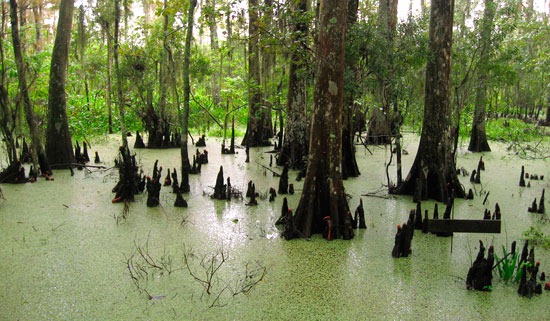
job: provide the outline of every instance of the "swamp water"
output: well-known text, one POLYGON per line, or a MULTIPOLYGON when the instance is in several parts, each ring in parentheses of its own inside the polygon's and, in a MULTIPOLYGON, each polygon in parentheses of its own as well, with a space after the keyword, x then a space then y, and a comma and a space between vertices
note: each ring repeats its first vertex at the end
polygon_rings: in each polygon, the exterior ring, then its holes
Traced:
MULTIPOLYGON (((467 271, 478 250, 478 240, 495 245, 496 254, 502 255, 501 246, 518 240, 518 250, 524 245, 520 235, 531 226, 537 226, 548 236, 550 225, 541 223, 539 214, 528 213, 527 209, 544 187, 550 192, 550 167, 547 160, 525 160, 506 152, 504 145, 492 142, 493 152, 484 154, 486 170, 481 173, 482 185, 474 185, 478 193, 473 201, 455 200, 455 218, 483 218, 483 192, 490 192, 486 207, 493 210, 496 201, 502 210, 503 230, 501 234, 477 234, 455 233, 454 238, 443 238, 417 231, 412 242, 412 256, 395 260, 391 255, 397 223, 404 224, 413 205, 410 196, 387 197, 385 166, 390 154, 385 147, 358 147, 357 157, 362 175, 344 182, 352 211, 358 205, 361 194, 377 192, 380 197, 363 197, 368 230, 358 230, 353 240, 328 242, 319 236, 306 240, 284 241, 274 224, 280 215, 283 196, 278 194, 275 203, 261 197, 258 207, 245 206, 246 200, 219 201, 210 199, 219 166, 223 164, 225 177, 244 193, 248 180, 253 180, 259 193, 264 195, 271 186, 277 189, 279 179, 259 164, 269 167, 267 149, 251 149, 251 163, 245 163, 244 149, 236 155, 219 155, 220 142, 210 138, 207 142, 210 163, 202 167, 202 175, 190 175, 191 193, 185 195, 189 208, 174 208, 171 188, 161 188, 161 207, 146 208, 146 194, 137 196, 126 219, 122 219, 123 204, 111 204, 111 190, 118 178, 117 170, 100 171, 96 169, 77 171, 72 178, 68 171, 55 171, 55 181, 20 185, 1 185, 5 200, 0 200, 0 320, 491 320, 548 320, 550 316, 550 294, 546 292, 530 299, 518 297, 516 284, 505 285, 494 271, 493 292, 467 291, 465 285, 467 271), (527 172, 545 175, 544 181, 532 181, 530 189, 517 187, 522 164, 527 172), (190 274, 190 269, 200 280, 211 276, 208 290, 190 274)), ((168 167, 180 169, 179 149, 164 150, 134 150, 145 173, 150 175, 155 158, 163 168, 162 183, 168 167)), ((90 154, 97 150, 108 168, 112 166, 119 138, 111 136, 93 144, 90 154)), ((476 167, 480 155, 460 150, 457 165, 470 171, 476 167)), ((402 157, 405 176, 413 160, 418 138, 406 136, 405 147, 413 153, 402 157)), ((534 257, 541 262, 541 270, 550 273, 550 252, 537 246, 534 257)), ((302 182, 295 182, 296 173, 291 171, 289 181, 295 185, 296 194, 288 197, 290 208, 298 205, 302 182)), ((433 201, 422 202, 422 208, 433 212, 433 201)), ((460 177, 466 189, 473 187, 468 177, 460 177)), ((391 165, 389 174, 395 178, 395 165, 391 165)), ((270 167, 278 173, 282 168, 270 167)), ((440 203, 441 216, 445 207, 440 203)))

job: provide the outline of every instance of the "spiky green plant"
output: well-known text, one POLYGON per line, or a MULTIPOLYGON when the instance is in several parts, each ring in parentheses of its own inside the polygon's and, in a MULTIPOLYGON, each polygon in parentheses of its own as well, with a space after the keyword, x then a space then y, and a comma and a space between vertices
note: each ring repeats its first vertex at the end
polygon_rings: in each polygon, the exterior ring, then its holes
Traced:
POLYGON ((503 256, 501 259, 495 252, 495 257, 497 261, 497 268, 500 278, 507 284, 510 280, 519 281, 518 275, 521 269, 516 270, 518 258, 518 253, 515 252, 515 241, 512 247, 513 251, 508 253, 506 248, 503 244, 502 249, 503 256))

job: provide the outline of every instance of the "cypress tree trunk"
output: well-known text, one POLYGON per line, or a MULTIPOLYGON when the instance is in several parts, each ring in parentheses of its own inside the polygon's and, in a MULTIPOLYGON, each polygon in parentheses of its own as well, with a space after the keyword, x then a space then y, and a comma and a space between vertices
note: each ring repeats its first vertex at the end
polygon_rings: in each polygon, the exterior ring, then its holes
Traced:
POLYGON ((79 6, 78 13, 77 39, 76 41, 79 55, 80 65, 80 71, 79 69, 81 79, 84 81, 84 87, 86 99, 88 110, 90 106, 89 88, 88 79, 86 69, 86 52, 87 38, 85 20, 85 10, 83 5, 79 6))
POLYGON ((464 197, 464 192, 457 177, 454 160, 451 121, 450 96, 450 78, 452 47, 452 36, 454 0, 437 0, 432 2, 430 18, 429 43, 430 58, 427 63, 426 74, 424 118, 420 142, 416 157, 411 169, 405 181, 394 189, 389 191, 399 194, 407 194, 414 195, 416 201, 432 198, 446 203, 452 192, 455 197, 464 197))
POLYGON ((19 32, 18 12, 18 8, 16 0, 10 0, 10 11, 12 40, 17 69, 19 84, 19 91, 22 98, 26 118, 30 133, 33 152, 33 164, 36 169, 40 168, 43 175, 51 175, 51 169, 41 141, 38 125, 29 94, 26 76, 26 67, 24 61, 21 40, 19 32))
POLYGON ((7 86, 7 75, 5 65, 4 42, 7 14, 6 9, 6 2, 2 1, 0 4, 1 15, 0 26, 0 129, 5 141, 8 159, 8 166, 19 160, 18 159, 16 144, 15 134, 17 115, 21 112, 17 104, 11 104, 6 86, 7 86))
POLYGON ((260 66, 260 53, 258 45, 259 35, 258 0, 249 0, 249 5, 248 9, 249 13, 248 58, 249 69, 248 72, 248 91, 249 95, 248 102, 248 120, 246 133, 241 144, 250 147, 264 146, 269 145, 269 137, 267 129, 267 113, 262 107, 261 79, 260 66))
POLYGON ((118 54, 119 48, 120 21, 120 0, 115 0, 115 26, 114 39, 113 58, 115 66, 115 70, 117 85, 117 94, 119 107, 119 111, 121 134, 123 146, 124 150, 128 148, 127 135, 127 130, 125 124, 125 104, 122 85, 122 76, 120 71, 119 62, 119 58, 118 54))
POLYGON ((398 0, 380 0, 379 2, 377 31, 383 42, 386 55, 382 56, 378 64, 380 69, 378 73, 379 91, 378 95, 380 100, 381 109, 374 108, 371 115, 367 135, 367 142, 373 144, 390 144, 391 136, 395 134, 392 127, 391 105, 396 105, 396 97, 394 97, 393 78, 394 77, 393 66, 394 36, 396 32, 397 20, 397 10, 398 0))
POLYGON ((292 38, 292 47, 289 70, 289 79, 286 110, 287 117, 283 144, 277 160, 277 165, 282 166, 287 164, 294 169, 301 168, 305 165, 303 161, 307 153, 307 121, 306 112, 307 102, 306 81, 308 66, 308 58, 307 41, 308 27, 303 18, 307 11, 307 0, 300 0, 295 3, 291 2, 293 14, 291 19, 293 19, 291 36, 292 38))
POLYGON ((485 6, 483 19, 481 27, 481 34, 480 43, 481 49, 479 65, 479 73, 478 80, 479 84, 476 88, 475 108, 471 134, 468 150, 475 152, 491 151, 491 150, 487 141, 485 124, 487 97, 488 65, 491 53, 491 37, 493 26, 493 22, 496 9, 496 5, 493 0, 485 0, 485 6))
POLYGON ((182 179, 180 187, 181 192, 185 193, 190 191, 189 178, 190 165, 187 145, 188 141, 188 128, 190 96, 190 84, 189 73, 191 50, 191 44, 193 28, 194 12, 197 2, 196 0, 191 0, 189 6, 187 25, 187 31, 185 41, 183 72, 183 85, 184 89, 183 106, 183 110, 180 116, 182 132, 181 135, 181 150, 182 172, 182 179))
MULTIPOLYGON (((354 89, 347 88, 345 94, 344 92, 342 146, 342 171, 343 179, 347 179, 349 177, 356 177, 360 175, 360 173, 355 154, 354 136, 356 126, 354 126, 355 105, 354 100, 355 100, 354 89)), ((352 54, 346 51, 346 67, 351 78, 348 87, 351 86, 358 81, 357 73, 358 55, 352 54)), ((349 0, 348 7, 348 20, 347 18, 348 30, 357 20, 358 0, 349 0)))
MULTIPOLYGON (((159 67, 159 92, 158 107, 156 110, 152 99, 148 100, 147 106, 143 118, 145 130, 147 131, 148 135, 147 148, 166 148, 171 147, 170 136, 170 119, 166 112, 167 106, 168 86, 175 86, 175 77, 174 64, 172 56, 172 51, 169 40, 170 34, 168 27, 170 23, 169 15, 169 11, 166 6, 166 0, 165 0, 163 14, 163 49, 161 55, 159 67)), ((179 107, 179 102, 175 104, 179 107)))
POLYGON ((340 237, 345 218, 349 210, 344 191, 341 168, 342 158, 342 116, 345 48, 344 44, 347 24, 347 13, 348 5, 347 1, 321 0, 320 9, 320 21, 316 57, 316 65, 314 99, 315 105, 310 133, 309 153, 307 171, 301 196, 294 220, 295 232, 301 237, 309 237, 313 234, 321 233, 324 228, 323 217, 328 216, 334 228, 331 232, 335 239, 340 237))
POLYGON ((65 86, 68 63, 68 58, 71 35, 74 6, 74 0, 62 0, 60 5, 58 25, 52 56, 50 71, 49 89, 48 110, 48 123, 46 137, 46 151, 48 159, 52 164, 52 168, 71 168, 70 164, 75 162, 74 153, 72 146, 71 136, 69 130, 66 109, 67 104, 65 86))
POLYGON ((106 34, 107 48, 107 75, 106 84, 105 99, 108 116, 108 133, 113 134, 113 127, 112 106, 112 98, 111 100, 112 92, 112 81, 111 83, 112 77, 112 53, 113 51, 112 46, 112 42, 109 30, 109 24, 106 22, 102 24, 104 26, 103 30, 106 34))
MULTIPOLYGON (((266 45, 264 44, 261 48, 261 67, 260 71, 261 75, 262 93, 262 105, 264 109, 264 136, 268 138, 273 137, 272 111, 273 104, 272 93, 276 92, 273 85, 273 68, 275 65, 276 55, 274 46, 266 45)), ((263 28, 268 30, 269 33, 273 27, 273 21, 274 7, 273 0, 264 0, 262 11, 262 18, 260 23, 263 28)), ((262 35, 262 37, 269 37, 265 31, 262 35)))

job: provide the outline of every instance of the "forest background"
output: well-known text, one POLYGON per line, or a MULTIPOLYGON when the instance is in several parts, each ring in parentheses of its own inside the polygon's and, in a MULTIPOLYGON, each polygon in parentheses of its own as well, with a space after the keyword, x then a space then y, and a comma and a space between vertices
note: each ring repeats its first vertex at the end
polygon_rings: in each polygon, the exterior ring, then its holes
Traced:
MULTIPOLYGON (((161 128, 179 131, 178 112, 182 107, 184 72, 183 68, 189 1, 90 0, 76 2, 69 50, 66 87, 68 126, 74 140, 120 131, 120 106, 125 107, 125 123, 129 131, 137 130, 151 134, 161 128), (120 19, 120 37, 117 47, 114 43, 116 16, 120 19), (120 56, 120 68, 115 72, 113 55, 116 46, 120 56), (122 9, 117 13, 115 2, 122 9), (114 81, 118 75, 122 81, 114 81)), ((238 135, 243 135, 250 118, 248 106, 251 99, 261 99, 261 109, 267 110, 269 128, 276 134, 288 117, 286 108, 289 83, 289 65, 299 57, 306 86, 305 119, 311 114, 313 94, 313 68, 306 68, 314 62, 316 1, 234 1, 204 0, 198 2, 194 20, 196 33, 191 46, 190 77, 191 92, 189 122, 191 133, 226 137, 233 117, 238 135), (260 81, 251 80, 249 59, 251 37, 258 46, 260 81), (250 13, 248 7, 258 14, 255 34, 250 37, 250 13), (292 26, 300 23, 307 27, 298 38, 292 26), (304 11, 295 10, 300 2, 306 6, 304 11), (253 97, 258 90, 261 98, 253 97)), ((457 0, 455 6, 451 84, 453 118, 462 138, 470 135, 477 100, 476 89, 486 88, 485 102, 488 138, 515 141, 539 137, 539 128, 534 126, 539 120, 548 123, 550 118, 549 1, 525 1, 509 0, 492 2, 496 10, 488 39, 481 36, 486 31, 481 23, 486 2, 457 0)), ((420 133, 423 115, 425 70, 428 53, 429 2, 423 1, 399 2, 398 19, 391 42, 380 30, 381 8, 378 1, 359 1, 356 22, 348 31, 346 54, 355 63, 347 68, 345 91, 352 93, 352 114, 361 115, 373 125, 382 117, 388 122, 400 115, 405 128, 420 133), (386 109, 388 87, 395 98, 394 110, 386 109)), ((27 88, 41 134, 46 131, 50 72, 60 1, 28 0, 18 1, 20 34, 28 82, 27 88)), ((20 138, 28 135, 10 29, 9 3, 2 0, 1 42, 2 130, 20 138)), ((386 134, 383 129, 372 137, 386 134)))

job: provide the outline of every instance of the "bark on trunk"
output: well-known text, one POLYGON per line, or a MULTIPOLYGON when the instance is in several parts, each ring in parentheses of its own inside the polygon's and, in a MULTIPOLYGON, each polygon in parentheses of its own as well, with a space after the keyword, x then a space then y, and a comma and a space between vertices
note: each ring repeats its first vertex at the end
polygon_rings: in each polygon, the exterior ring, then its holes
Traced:
MULTIPOLYGON (((204 8, 207 14, 206 18, 210 33, 210 47, 211 51, 215 54, 218 50, 218 43, 217 26, 216 19, 217 15, 216 6, 216 0, 205 0, 204 8)), ((214 106, 218 107, 221 102, 219 77, 221 77, 220 73, 217 68, 213 68, 213 72, 211 76, 211 81, 212 95, 214 106)))
POLYGON ((249 20, 248 59, 249 68, 248 73, 248 91, 249 95, 248 102, 248 120, 246 133, 241 144, 250 147, 265 146, 269 145, 268 125, 266 111, 261 107, 262 100, 261 85, 260 62, 260 54, 258 44, 259 37, 258 0, 249 0, 249 20))
MULTIPOLYGON (((262 104, 265 109, 264 111, 265 117, 265 122, 264 126, 266 132, 263 134, 268 138, 273 136, 272 109, 273 111, 273 93, 277 93, 273 86, 273 68, 275 65, 276 57, 275 46, 271 46, 268 44, 264 44, 261 48, 261 71, 260 69, 262 88, 262 104)), ((273 15, 274 9, 273 0, 264 0, 262 12, 261 26, 269 32, 270 32, 273 27, 273 15)), ((268 38, 269 36, 264 32, 261 38, 268 38)))
POLYGON ((491 151, 491 150, 487 141, 485 123, 487 99, 488 62, 489 63, 491 48, 491 37, 493 26, 493 22, 497 5, 491 0, 485 0, 485 6, 482 24, 481 37, 480 41, 481 49, 479 65, 479 76, 478 78, 479 84, 476 89, 475 107, 471 135, 468 150, 474 152, 478 152, 491 151))
POLYGON ((125 104, 122 85, 122 76, 120 71, 118 51, 119 51, 120 17, 121 14, 120 9, 120 0, 115 0, 115 24, 114 41, 113 56, 115 67, 115 71, 117 83, 117 93, 119 109, 119 117, 122 141, 123 148, 128 148, 127 135, 127 131, 125 123, 125 104))
POLYGON ((6 87, 7 85, 7 75, 5 65, 4 40, 6 25, 7 13, 5 10, 7 4, 3 1, 0 5, 1 14, 0 27, 0 127, 2 134, 2 139, 5 141, 8 158, 8 166, 18 161, 16 137, 15 138, 15 133, 17 121, 17 115, 20 114, 20 107, 16 104, 10 103, 9 95, 6 87))
POLYGON ((306 114, 307 100, 306 77, 308 66, 308 60, 307 39, 308 27, 303 18, 307 11, 307 0, 300 0, 295 4, 293 17, 292 48, 289 71, 289 80, 286 109, 287 113, 286 127, 285 127, 283 144, 276 165, 283 166, 287 164, 294 169, 302 169, 305 165, 304 159, 307 154, 307 119, 306 114))
POLYGON ((26 76, 26 67, 24 61, 22 50, 20 34, 19 33, 18 10, 16 0, 10 0, 10 15, 11 21, 13 46, 17 69, 19 84, 19 91, 23 101, 25 114, 31 138, 31 142, 33 147, 33 162, 35 168, 40 168, 43 175, 51 175, 51 171, 48 160, 41 142, 37 119, 35 115, 29 94, 26 76))
POLYGON ((112 99, 111 101, 112 93, 112 51, 113 53, 112 46, 112 42, 109 30, 109 24, 104 22, 104 33, 107 34, 106 40, 107 42, 107 75, 106 84, 105 99, 108 116, 108 133, 113 134, 113 127, 112 106, 112 99))
MULTIPOLYGON (((360 175, 359 167, 356 160, 354 140, 355 132, 354 120, 355 108, 354 99, 355 101, 354 89, 346 90, 344 97, 343 113, 342 152, 342 171, 343 179, 347 179, 349 177, 356 177, 360 175)), ((358 56, 348 54, 346 57, 346 68, 351 76, 350 83, 353 84, 358 82, 357 72, 358 56)), ((358 0, 350 0, 348 4, 348 20, 347 18, 348 29, 357 22, 358 0)))
POLYGON ((48 110, 48 124, 46 136, 46 151, 48 159, 52 164, 52 168, 70 168, 75 159, 68 123, 66 108, 67 103, 65 87, 68 64, 68 59, 74 8, 74 0, 62 0, 60 5, 58 25, 52 56, 50 71, 49 89, 48 110))
MULTIPOLYGON (((159 69, 159 100, 156 109, 153 103, 152 94, 150 95, 151 99, 147 98, 147 106, 144 114, 142 117, 145 127, 145 129, 148 133, 147 148, 170 148, 179 143, 172 144, 171 139, 172 134, 170 123, 170 118, 166 111, 167 107, 168 86, 174 87, 176 82, 175 75, 175 64, 173 60, 171 46, 169 42, 169 33, 168 26, 170 25, 169 10, 164 10, 163 17, 163 50, 161 53, 161 63, 159 69)), ((176 107, 177 105, 179 110, 179 102, 176 102, 176 107)), ((175 95, 178 93, 173 89, 175 95)), ((166 0, 164 4, 166 9, 166 0)))
POLYGON ((432 198, 445 203, 450 196, 463 197, 464 191, 457 177, 454 160, 451 121, 450 98, 450 79, 452 44, 452 33, 454 0, 439 0, 432 2, 430 19, 429 48, 431 56, 428 60, 426 72, 424 120, 420 142, 416 157, 411 169, 405 181, 392 191, 398 194, 407 194, 415 196, 415 201, 432 198))
POLYGON ((345 196, 341 170, 342 156, 342 116, 345 48, 344 44, 347 25, 346 21, 348 5, 347 1, 338 1, 322 0, 320 6, 320 26, 317 47, 316 77, 314 95, 315 106, 310 133, 309 153, 307 170, 302 193, 294 221, 296 236, 307 238, 314 234, 323 232, 325 224, 323 218, 327 216, 325 225, 332 226, 327 231, 329 235, 327 239, 339 238, 344 232, 344 221, 349 212, 349 208, 345 196))
POLYGON ((42 50, 42 27, 41 29, 42 21, 42 5, 41 1, 37 1, 35 0, 32 5, 35 33, 36 37, 34 47, 36 52, 41 52, 42 50))
POLYGON ((393 65, 394 37, 396 32, 397 20, 397 10, 398 0, 380 0, 378 12, 378 32, 379 36, 383 41, 387 55, 380 57, 379 67, 380 69, 378 76, 379 88, 379 97, 382 110, 374 109, 370 118, 367 136, 367 142, 373 144, 386 144, 390 143, 391 137, 396 134, 393 130, 391 106, 396 104, 395 90, 393 85, 394 69, 393 65))
POLYGON ((189 178, 190 165, 187 145, 188 143, 188 126, 190 103, 190 74, 189 74, 191 50, 191 44, 193 28, 194 12, 197 2, 196 0, 191 0, 189 5, 187 25, 187 31, 185 41, 183 72, 183 85, 184 89, 183 106, 183 110, 181 113, 181 126, 182 130, 181 139, 181 151, 182 173, 182 181, 180 187, 181 192, 186 193, 190 191, 189 178))

